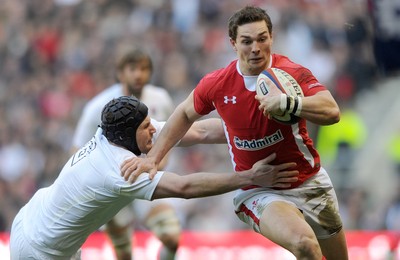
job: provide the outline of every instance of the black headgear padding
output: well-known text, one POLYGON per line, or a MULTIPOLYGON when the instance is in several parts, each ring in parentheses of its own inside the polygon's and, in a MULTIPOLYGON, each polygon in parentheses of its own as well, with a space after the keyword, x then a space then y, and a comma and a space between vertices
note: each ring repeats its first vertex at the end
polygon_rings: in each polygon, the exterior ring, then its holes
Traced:
POLYGON ((101 127, 103 130, 103 134, 109 141, 126 148, 138 156, 142 153, 137 146, 136 133, 138 126, 144 121, 148 114, 148 109, 146 105, 133 96, 122 96, 112 100, 105 105, 102 111, 101 120, 101 127))

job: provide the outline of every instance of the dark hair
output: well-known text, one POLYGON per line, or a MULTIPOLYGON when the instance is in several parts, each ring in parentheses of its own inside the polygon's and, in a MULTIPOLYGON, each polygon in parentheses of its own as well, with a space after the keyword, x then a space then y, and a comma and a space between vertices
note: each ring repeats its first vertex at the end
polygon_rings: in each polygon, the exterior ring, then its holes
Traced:
POLYGON ((125 67, 127 65, 132 64, 136 64, 143 61, 146 61, 151 71, 153 70, 153 66, 151 58, 147 53, 139 49, 132 49, 124 54, 118 61, 117 64, 117 69, 118 71, 122 71, 125 67))
POLYGON ((133 96, 123 96, 109 101, 104 107, 101 116, 101 127, 103 130, 103 134, 109 141, 126 148, 135 154, 140 156, 141 152, 137 146, 136 133, 137 129, 147 116, 148 114, 148 109, 146 105, 133 96))
POLYGON ((259 7, 251 6, 247 6, 239 10, 230 17, 228 23, 228 33, 230 38, 234 40, 236 40, 237 36, 237 32, 238 26, 242 26, 241 25, 259 21, 265 21, 267 25, 269 33, 272 34, 272 23, 270 17, 265 10, 259 7))

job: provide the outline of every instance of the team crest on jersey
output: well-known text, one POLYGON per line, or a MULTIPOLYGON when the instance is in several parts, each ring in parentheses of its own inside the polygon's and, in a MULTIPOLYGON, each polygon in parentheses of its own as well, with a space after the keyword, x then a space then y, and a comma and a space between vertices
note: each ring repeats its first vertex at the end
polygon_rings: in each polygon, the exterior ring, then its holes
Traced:
POLYGON ((96 143, 94 139, 93 137, 93 139, 89 141, 86 145, 76 152, 73 157, 72 160, 71 166, 72 166, 81 160, 88 155, 92 151, 96 148, 96 143))
POLYGON ((276 132, 271 135, 258 139, 253 139, 251 140, 241 139, 235 135, 233 139, 235 145, 237 149, 242 150, 253 151, 260 150, 264 148, 275 144, 283 140, 283 136, 280 129, 279 128, 276 132))

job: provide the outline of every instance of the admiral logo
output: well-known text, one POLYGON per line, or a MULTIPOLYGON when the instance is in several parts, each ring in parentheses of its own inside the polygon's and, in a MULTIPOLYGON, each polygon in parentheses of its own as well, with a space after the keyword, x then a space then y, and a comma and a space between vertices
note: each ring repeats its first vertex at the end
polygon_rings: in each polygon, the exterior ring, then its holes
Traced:
POLYGON ((236 104, 236 96, 232 96, 232 98, 227 97, 229 96, 224 96, 224 103, 227 104, 229 103, 227 102, 232 102, 232 104, 236 104))
POLYGON ((274 134, 267 136, 264 137, 260 139, 245 140, 242 140, 236 136, 235 135, 233 140, 235 145, 237 149, 241 150, 254 151, 264 149, 264 148, 275 144, 283 140, 283 136, 280 130, 277 130, 274 134))

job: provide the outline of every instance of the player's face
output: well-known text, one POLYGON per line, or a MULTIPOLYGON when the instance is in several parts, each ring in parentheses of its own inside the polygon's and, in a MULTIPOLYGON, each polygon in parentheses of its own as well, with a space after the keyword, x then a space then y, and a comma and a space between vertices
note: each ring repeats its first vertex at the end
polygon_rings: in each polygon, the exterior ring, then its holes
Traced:
POLYGON ((237 30, 237 39, 230 39, 232 45, 237 54, 239 61, 241 72, 245 75, 257 75, 261 73, 265 69, 266 69, 270 61, 271 50, 273 41, 272 36, 268 30, 267 25, 265 21, 259 21, 250 23, 239 26, 237 30))
POLYGON ((147 116, 145 120, 141 123, 136 132, 136 139, 139 150, 143 153, 147 154, 150 150, 152 147, 152 138, 154 133, 156 133, 156 130, 152 124, 149 116, 147 116))
POLYGON ((139 62, 131 64, 127 64, 123 69, 123 70, 119 72, 119 81, 123 84, 124 88, 124 94, 129 95, 133 95, 140 98, 143 87, 150 81, 151 75, 152 73, 150 65, 147 59, 139 62))

